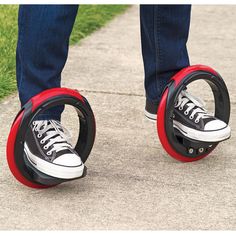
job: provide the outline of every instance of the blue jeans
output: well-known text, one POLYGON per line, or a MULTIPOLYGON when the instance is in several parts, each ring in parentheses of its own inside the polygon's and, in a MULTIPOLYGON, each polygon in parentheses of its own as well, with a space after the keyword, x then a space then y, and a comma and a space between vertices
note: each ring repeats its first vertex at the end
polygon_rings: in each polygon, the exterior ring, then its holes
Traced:
MULTIPOLYGON (((22 107, 30 98, 44 90, 49 88, 60 87, 61 81, 61 73, 67 60, 68 52, 69 39, 78 9, 78 5, 21 5, 19 8, 18 25, 18 38, 16 54, 16 64, 17 84, 22 107)), ((145 88, 147 100, 158 104, 163 90, 172 75, 182 68, 189 65, 189 61, 186 46, 188 35, 190 20, 190 13, 191 7, 188 5, 140 5, 140 12, 142 50, 145 73, 145 88)), ((44 119, 60 119, 60 115, 64 107, 56 107, 46 112, 40 117, 44 119)))
POLYGON ((141 5, 140 10, 141 36, 143 61, 144 62, 146 98, 148 102, 158 105, 162 95, 162 93, 170 78, 182 68, 189 66, 189 59, 186 45, 188 37, 190 21, 191 5, 141 5))

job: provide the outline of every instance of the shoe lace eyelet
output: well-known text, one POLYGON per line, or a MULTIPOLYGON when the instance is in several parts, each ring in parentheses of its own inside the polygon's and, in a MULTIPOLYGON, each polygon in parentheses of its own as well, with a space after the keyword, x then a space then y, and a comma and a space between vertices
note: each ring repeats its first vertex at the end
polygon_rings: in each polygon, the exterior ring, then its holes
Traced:
POLYGON ((190 113, 186 111, 184 113, 186 116, 190 113))
POLYGON ((42 144, 46 143, 45 142, 43 139, 39 142, 42 144))
POLYGON ((42 149, 47 150, 48 148, 48 146, 46 145, 42 147, 44 148, 42 149))
POLYGON ((199 119, 197 119, 196 118, 195 123, 199 123, 199 119))
POLYGON ((52 153, 53 152, 49 151, 48 150, 47 155, 51 155, 52 153))
POLYGON ((181 106, 180 105, 179 110, 183 110, 183 107, 181 106))
POLYGON ((191 120, 195 117, 191 115, 189 117, 191 120))
POLYGON ((38 133, 37 137, 40 138, 43 136, 39 134, 38 133))

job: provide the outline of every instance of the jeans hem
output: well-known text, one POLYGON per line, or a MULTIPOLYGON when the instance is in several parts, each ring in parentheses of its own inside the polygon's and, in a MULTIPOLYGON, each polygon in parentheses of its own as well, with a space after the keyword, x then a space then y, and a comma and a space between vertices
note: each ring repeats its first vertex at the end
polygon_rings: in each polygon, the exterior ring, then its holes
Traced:
POLYGON ((54 115, 50 114, 41 114, 37 116, 36 119, 39 120, 55 120, 60 121, 61 119, 61 115, 60 114, 58 115, 52 114, 54 115))

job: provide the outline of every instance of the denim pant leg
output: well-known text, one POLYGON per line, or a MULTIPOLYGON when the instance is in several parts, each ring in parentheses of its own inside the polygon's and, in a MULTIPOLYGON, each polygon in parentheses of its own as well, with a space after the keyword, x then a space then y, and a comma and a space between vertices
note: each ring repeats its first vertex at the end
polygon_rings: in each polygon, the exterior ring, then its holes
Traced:
POLYGON ((140 12, 141 36, 142 48, 145 76, 145 88, 147 101, 154 104, 157 107, 163 91, 169 80, 177 71, 189 65, 189 61, 186 44, 187 43, 190 21, 191 9, 191 5, 140 5, 140 12))
MULTIPOLYGON (((21 5, 19 8, 18 23, 18 38, 16 54, 16 64, 17 84, 22 107, 30 98, 46 89, 60 87, 61 83, 61 73, 67 59, 68 53, 69 38, 71 33, 78 9, 78 5, 21 5)), ((60 119, 61 112, 63 111, 63 106, 59 106, 50 109, 40 116, 40 119, 60 119)))

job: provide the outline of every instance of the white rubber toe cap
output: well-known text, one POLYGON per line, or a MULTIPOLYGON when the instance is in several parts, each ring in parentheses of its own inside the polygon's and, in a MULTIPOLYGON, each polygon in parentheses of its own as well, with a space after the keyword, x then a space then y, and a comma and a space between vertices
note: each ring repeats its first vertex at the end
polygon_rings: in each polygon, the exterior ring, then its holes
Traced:
POLYGON ((82 161, 81 161, 80 157, 75 154, 66 154, 62 155, 54 160, 53 163, 56 164, 69 167, 74 167, 82 165, 82 161))
POLYGON ((220 120, 213 120, 209 122, 205 125, 204 130, 205 131, 212 131, 219 130, 223 129, 227 127, 227 124, 224 122, 220 120))

